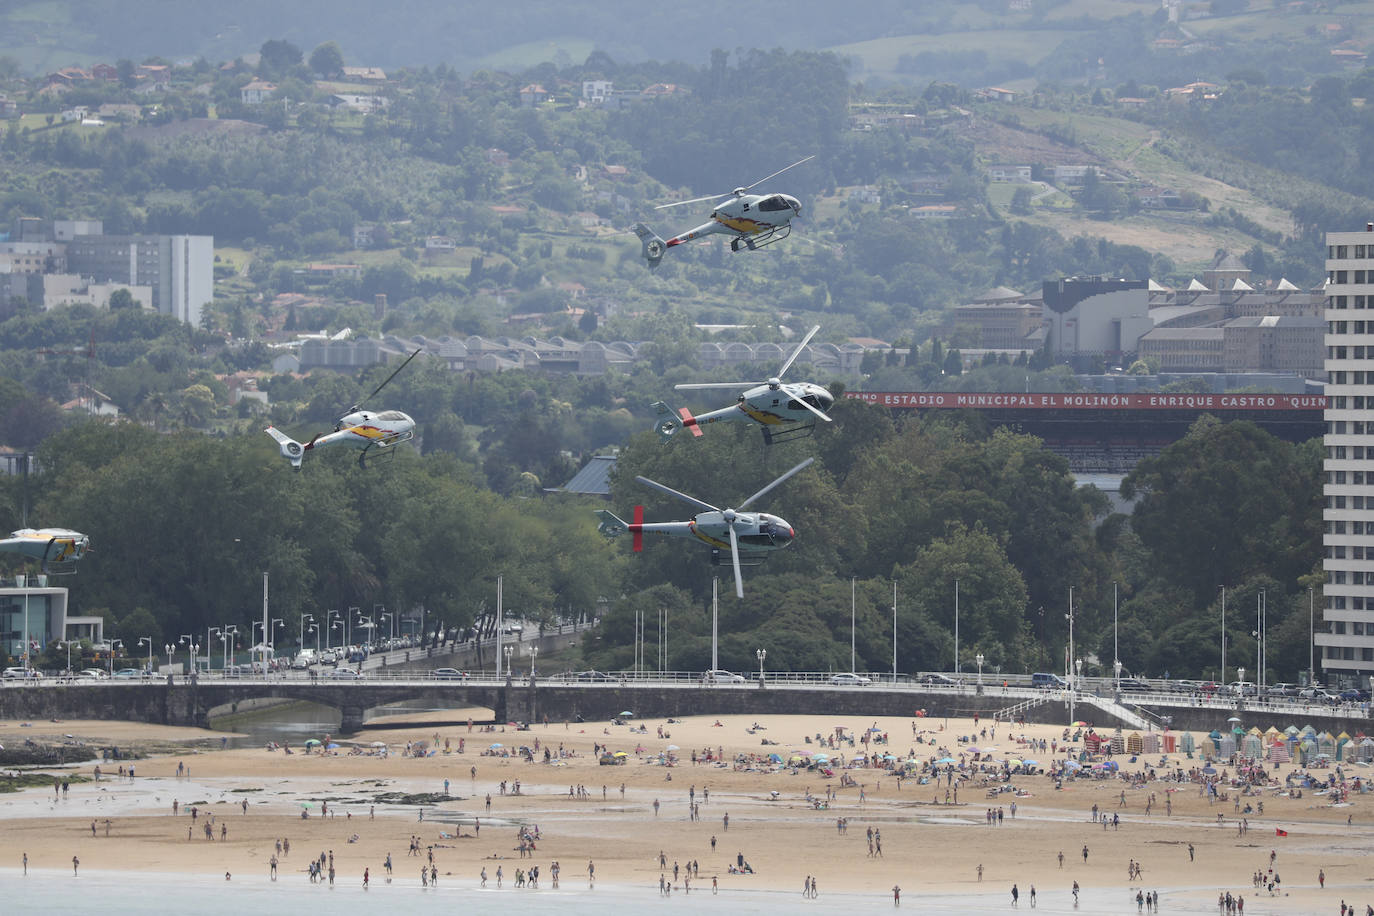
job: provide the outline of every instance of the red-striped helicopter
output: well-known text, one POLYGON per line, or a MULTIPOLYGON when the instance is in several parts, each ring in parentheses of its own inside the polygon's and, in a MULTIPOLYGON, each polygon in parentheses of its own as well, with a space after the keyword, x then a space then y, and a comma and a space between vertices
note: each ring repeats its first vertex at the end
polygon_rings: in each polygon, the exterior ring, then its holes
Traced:
POLYGON ((634 507, 633 521, 628 523, 606 510, 598 510, 598 530, 609 538, 627 531, 631 532, 633 551, 642 552, 644 533, 694 538, 712 547, 711 561, 714 566, 722 562, 724 551, 728 550, 735 580, 737 597, 743 598, 742 565, 760 565, 770 552, 787 547, 795 537, 795 530, 780 517, 764 513, 747 513, 742 510, 812 463, 815 459, 807 458, 735 507, 721 509, 641 476, 635 478, 638 482, 703 510, 688 521, 649 523, 643 522, 643 506, 634 507))
POLYGON ((676 385, 674 390, 700 390, 748 386, 734 405, 696 416, 686 408, 679 408, 676 415, 665 402, 656 402, 653 406, 660 418, 655 428, 663 438, 669 438, 682 428, 690 429, 694 437, 702 435, 702 426, 725 421, 748 421, 760 424, 766 444, 804 437, 814 431, 816 420, 831 422, 827 412, 833 404, 833 395, 822 386, 810 382, 784 383, 780 380, 820 328, 812 327, 780 367, 778 375, 763 382, 736 382, 685 384, 676 385))
POLYGON ((409 415, 397 410, 372 411, 362 410, 361 406, 383 389, 422 350, 418 347, 378 386, 336 422, 333 433, 317 434, 305 443, 299 442, 272 426, 264 430, 279 444, 282 455, 288 459, 293 469, 300 471, 305 452, 335 444, 344 444, 360 449, 359 466, 366 467, 365 459, 376 450, 389 454, 386 450, 414 437, 415 422, 409 415))
POLYGON ((791 220, 801 214, 801 204, 797 198, 784 194, 750 194, 753 188, 797 166, 814 159, 813 154, 747 186, 735 188, 732 192, 712 195, 661 205, 654 209, 664 209, 709 200, 718 201, 707 223, 666 240, 659 237, 644 223, 636 223, 635 230, 642 243, 642 254, 651 269, 658 267, 667 249, 706 235, 724 233, 732 235, 731 251, 755 250, 787 237, 791 230, 791 220))

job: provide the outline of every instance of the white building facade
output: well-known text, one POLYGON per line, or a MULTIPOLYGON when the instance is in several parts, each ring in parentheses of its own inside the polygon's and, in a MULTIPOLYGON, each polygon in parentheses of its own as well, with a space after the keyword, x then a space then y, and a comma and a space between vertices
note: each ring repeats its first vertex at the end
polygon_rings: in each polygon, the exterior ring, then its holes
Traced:
POLYGON ((1374 466, 1369 459, 1374 459, 1374 223, 1368 223, 1364 232, 1327 232, 1326 361, 1327 376, 1324 445, 1324 587, 1322 623, 1316 629, 1317 677, 1324 682, 1367 685, 1374 672, 1374 466))

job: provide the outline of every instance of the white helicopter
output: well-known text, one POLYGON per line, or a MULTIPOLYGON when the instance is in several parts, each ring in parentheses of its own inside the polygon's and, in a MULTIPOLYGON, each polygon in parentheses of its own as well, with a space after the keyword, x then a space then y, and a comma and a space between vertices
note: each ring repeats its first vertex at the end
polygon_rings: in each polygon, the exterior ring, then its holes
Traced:
POLYGON ((359 467, 366 467, 365 458, 375 450, 385 450, 414 438, 415 421, 407 414, 399 410, 369 411, 360 409, 361 405, 372 398, 394 378, 422 350, 418 347, 400 366, 369 394, 337 421, 333 432, 316 435, 303 445, 271 425, 265 430, 280 446, 281 452, 295 470, 300 470, 305 452, 335 444, 344 444, 363 450, 359 457, 359 467))
POLYGON ((669 438, 682 428, 690 429, 694 436, 701 437, 703 425, 724 421, 745 420, 760 423, 766 445, 803 437, 814 431, 816 420, 832 422, 827 413, 833 404, 833 395, 822 386, 808 382, 785 384, 780 380, 820 328, 819 324, 812 327, 781 366, 777 376, 762 382, 706 383, 676 385, 674 390, 698 390, 752 386, 739 395, 736 404, 695 417, 687 408, 679 408, 676 415, 665 402, 656 402, 653 406, 660 418, 655 427, 663 438, 669 438))
POLYGON ((797 166, 814 159, 813 154, 747 186, 736 188, 728 194, 716 194, 658 206, 654 209, 664 209, 709 200, 718 200, 709 222, 665 241, 643 223, 636 223, 635 230, 642 243, 642 254, 651 269, 658 267, 667 249, 709 234, 722 233, 732 234, 731 251, 756 250, 790 235, 792 218, 800 215, 802 207, 797 198, 784 194, 749 194, 753 188, 797 166))
POLYGON ((741 565, 760 565, 766 558, 768 553, 788 546, 796 535, 794 529, 782 518, 764 513, 746 513, 742 510, 812 463, 815 459, 807 458, 734 508, 721 509, 641 476, 635 478, 638 482, 681 500, 702 510, 689 521, 643 523, 643 506, 634 507, 633 522, 628 523, 606 510, 598 510, 598 530, 609 538, 628 531, 632 534, 632 547, 635 552, 642 551, 644 533, 696 538, 712 547, 711 561, 714 566, 722 561, 722 551, 728 550, 734 574, 737 596, 743 598, 741 565))
POLYGON ((83 557, 90 548, 89 537, 81 532, 62 528, 22 528, 11 533, 10 537, 0 540, 0 552, 16 553, 41 561, 45 572, 52 566, 64 566, 68 568, 83 557))

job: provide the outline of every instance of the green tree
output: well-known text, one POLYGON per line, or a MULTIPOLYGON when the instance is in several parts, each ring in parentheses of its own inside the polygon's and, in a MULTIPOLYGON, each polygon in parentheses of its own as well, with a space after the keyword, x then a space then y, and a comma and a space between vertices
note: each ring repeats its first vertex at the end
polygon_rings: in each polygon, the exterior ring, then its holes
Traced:
POLYGON ((120 288, 112 291, 109 300, 109 309, 114 310, 136 307, 137 303, 132 294, 127 288, 120 288))
POLYGON ((344 63, 344 58, 336 42, 328 41, 317 46, 312 52, 309 58, 309 69, 313 72, 325 77, 333 77, 341 74, 344 63))

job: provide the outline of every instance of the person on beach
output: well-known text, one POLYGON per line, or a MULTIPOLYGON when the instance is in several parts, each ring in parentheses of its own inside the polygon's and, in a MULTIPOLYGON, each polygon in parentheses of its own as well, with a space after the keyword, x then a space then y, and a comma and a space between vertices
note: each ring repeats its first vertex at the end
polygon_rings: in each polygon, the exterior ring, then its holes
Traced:
POLYGON ((894 907, 900 906, 900 887, 894 884, 893 891, 893 897, 894 907))
POLYGON ((1011 890, 1012 904, 1013 907, 1017 907, 1019 899, 1019 890, 1016 884, 1014 883, 1011 890))
POLYGON ((75 878, 78 874, 79 862, 79 858, 74 855, 72 859, 73 869, 73 874, 75 878))

